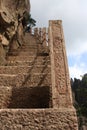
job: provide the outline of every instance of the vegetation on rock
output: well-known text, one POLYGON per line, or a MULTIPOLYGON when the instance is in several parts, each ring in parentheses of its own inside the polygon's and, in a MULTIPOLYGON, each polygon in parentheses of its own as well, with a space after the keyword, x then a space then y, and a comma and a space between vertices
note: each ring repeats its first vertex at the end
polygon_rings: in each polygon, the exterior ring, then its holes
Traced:
POLYGON ((36 26, 36 20, 35 20, 30 16, 32 15, 27 12, 24 12, 23 17, 22 24, 25 31, 27 31, 32 27, 36 26))

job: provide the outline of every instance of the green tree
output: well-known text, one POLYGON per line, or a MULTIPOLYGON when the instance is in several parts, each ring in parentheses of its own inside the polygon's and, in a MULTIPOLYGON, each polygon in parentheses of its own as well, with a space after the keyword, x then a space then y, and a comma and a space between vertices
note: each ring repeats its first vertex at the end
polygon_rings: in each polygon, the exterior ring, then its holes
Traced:
POLYGON ((36 22, 31 16, 31 14, 29 14, 28 24, 31 26, 36 26, 36 22))
POLYGON ((78 120, 79 130, 80 130, 84 129, 82 128, 83 124, 85 127, 87 125, 86 121, 87 123, 87 74, 84 74, 82 78, 82 80, 74 78, 74 80, 71 79, 71 81, 72 91, 73 91, 75 96, 74 105, 77 111, 78 120))
POLYGON ((82 77, 82 82, 81 86, 87 88, 87 74, 84 74, 83 79, 82 77))
POLYGON ((23 14, 23 18, 22 23, 23 27, 26 27, 28 25, 31 27, 36 26, 36 21, 31 17, 31 13, 30 15, 29 13, 25 11, 23 14))

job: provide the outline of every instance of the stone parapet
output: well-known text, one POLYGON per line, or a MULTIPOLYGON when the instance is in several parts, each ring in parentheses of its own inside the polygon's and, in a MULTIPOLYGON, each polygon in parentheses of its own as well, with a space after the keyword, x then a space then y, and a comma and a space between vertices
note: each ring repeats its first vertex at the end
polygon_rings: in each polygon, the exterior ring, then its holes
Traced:
MULTIPOLYGON (((66 53, 65 43, 64 38, 62 25, 62 21, 60 20, 53 20, 49 21, 49 42, 50 52, 51 68, 51 75, 52 91, 52 106, 54 109, 61 110, 61 113, 64 114, 64 109, 67 114, 63 115, 66 117, 59 116, 61 117, 59 119, 58 117, 59 122, 64 119, 64 121, 66 120, 69 113, 67 113, 67 110, 71 109, 73 112, 74 116, 72 115, 70 116, 70 120, 68 120, 67 126, 68 126, 67 130, 74 130, 74 129, 78 130, 78 123, 71 125, 73 126, 72 129, 70 125, 69 125, 71 121, 75 123, 74 121, 75 119, 77 123, 77 118, 75 109, 73 107, 72 96, 71 91, 70 80, 68 66, 67 58, 66 53)), ((64 124, 65 123, 63 122, 54 130, 62 130, 62 128, 62 127, 64 124), (61 129, 60 127, 61 125, 61 129)), ((65 127, 63 130, 64 130, 67 128, 65 127)), ((59 114, 58 112, 57 114, 59 114)))
POLYGON ((0 118, 1 122, 0 127, 4 129, 4 130, 8 129, 11 130, 15 130, 13 129, 18 130, 18 129, 25 130, 39 130, 37 129, 42 130, 78 130, 77 127, 77 121, 75 117, 76 115, 75 116, 75 111, 72 109, 16 109, 18 110, 12 109, 4 109, 2 110, 1 108, 0 113, 0 118))
POLYGON ((50 21, 49 30, 49 34, 50 40, 49 44, 50 48, 51 64, 51 74, 52 78, 51 79, 52 83, 53 99, 53 105, 54 109, 56 106, 56 108, 65 107, 71 107, 72 105, 72 99, 71 90, 69 74, 67 62, 65 46, 64 38, 63 33, 62 25, 62 21, 58 20, 58 21, 56 20, 54 21, 50 21))
MULTIPOLYGON (((7 62, 6 66, 1 66, 0 69, 0 122, 0 128, 2 128, 2 130, 20 130, 18 129, 25 130, 78 130, 78 126, 76 112, 74 108, 72 103, 71 92, 69 75, 67 61, 63 31, 62 26, 62 22, 57 20, 58 21, 50 21, 49 27, 48 29, 44 28, 36 28, 34 29, 34 33, 32 35, 29 33, 25 33, 24 38, 24 43, 18 50, 20 51, 17 53, 14 48, 13 51, 9 53, 7 57, 7 62), (13 52, 14 54, 15 55, 10 54, 13 52)), ((20 28, 19 31, 20 33, 20 28)))

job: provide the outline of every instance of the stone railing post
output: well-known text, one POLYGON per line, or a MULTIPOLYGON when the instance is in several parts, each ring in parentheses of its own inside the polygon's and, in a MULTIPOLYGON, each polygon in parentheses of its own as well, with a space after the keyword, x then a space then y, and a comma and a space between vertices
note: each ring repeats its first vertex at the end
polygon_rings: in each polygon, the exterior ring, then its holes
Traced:
POLYGON ((39 28, 39 40, 42 44, 42 30, 43 29, 39 28))
POLYGON ((38 28, 34 28, 34 34, 37 39, 38 37, 38 28))
POLYGON ((42 38, 43 46, 46 47, 47 46, 46 43, 46 28, 43 28, 42 31, 42 38))
POLYGON ((52 86, 52 95, 53 93, 52 97, 53 105, 54 108, 58 108, 62 107, 62 108, 66 107, 70 107, 74 106, 72 104, 72 99, 70 83, 69 73, 68 69, 66 53, 65 46, 64 38, 63 33, 62 25, 62 21, 58 20, 54 21, 50 21, 49 24, 49 36, 50 40, 49 43, 50 49, 51 65, 51 70, 52 86))

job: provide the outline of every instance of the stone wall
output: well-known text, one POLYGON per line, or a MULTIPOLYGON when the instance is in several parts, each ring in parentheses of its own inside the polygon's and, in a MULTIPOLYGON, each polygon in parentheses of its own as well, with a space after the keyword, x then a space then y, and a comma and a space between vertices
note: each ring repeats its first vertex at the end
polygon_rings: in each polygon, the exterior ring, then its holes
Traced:
POLYGON ((50 54, 48 51, 48 56, 46 50, 45 52, 41 49, 41 45, 45 51, 46 47, 46 29, 35 29, 34 34, 34 35, 27 34, 25 35, 26 39, 26 43, 21 47, 20 52, 25 53, 22 57, 19 53, 18 56, 8 56, 8 60, 12 61, 13 65, 3 67, 3 65, 0 69, 1 69, 0 73, 0 109, 0 127, 4 130, 8 130, 6 129, 13 130, 66 130, 78 130, 78 125, 76 113, 72 103, 71 92, 69 76, 67 61, 65 49, 65 44, 63 35, 62 22, 62 21, 57 20, 59 21, 50 21, 48 34, 47 35, 48 44, 47 48, 51 47, 50 48, 50 54), (42 68, 40 72, 40 68, 41 67, 37 68, 37 65, 42 65, 42 68), (19 62, 19 67, 14 62, 16 63, 21 60, 21 65, 19 62), (47 66, 51 64, 51 71, 47 66), (29 65, 29 63, 32 59, 33 64, 29 65), (28 62, 28 64, 26 64, 27 68, 25 66, 24 61, 28 62), (29 53, 31 52, 34 51, 34 53, 30 55, 29 53), (39 46, 42 51, 38 51, 39 46), (51 60, 51 63, 47 62, 51 60), (36 54, 35 50, 37 50, 36 54), (30 65, 30 70, 29 68, 30 65))
POLYGON ((77 127, 77 121, 75 117, 76 116, 74 111, 70 109, 19 109, 21 110, 17 109, 16 110, 10 109, 11 110, 7 109, 9 110, 0 110, 0 128, 4 129, 2 130, 8 130, 6 129, 13 130, 21 130, 19 129, 24 130, 78 130, 77 127))
POLYGON ((2 65, 6 63, 5 57, 8 51, 13 49, 17 49, 23 42, 23 28, 22 24, 23 14, 25 12, 29 13, 30 9, 30 5, 29 0, 1 0, 0 3, 0 53, 1 51, 0 56, 0 64, 2 65))
MULTIPOLYGON (((74 124, 75 122, 73 121, 77 121, 77 118, 75 109, 73 108, 72 97, 70 82, 69 72, 68 68, 68 64, 67 60, 65 44, 63 30, 62 25, 62 21, 60 20, 51 20, 49 23, 49 39, 50 37, 49 42, 50 52, 51 68, 51 75, 52 91, 52 103, 53 109, 61 110, 62 114, 64 113, 64 108, 66 112, 65 118, 64 118, 60 116, 59 121, 59 123, 61 119, 63 122, 63 119, 66 120, 68 115, 67 110, 73 111, 74 115, 74 119, 73 116, 73 115, 70 111, 70 118, 71 118, 68 123, 72 122, 70 121, 71 119, 73 123, 72 124, 73 127, 69 126, 69 124, 67 124, 67 129, 74 130, 74 129, 78 130, 78 124, 74 124)), ((60 124, 58 127, 58 130, 60 130, 60 124)), ((66 129, 66 125, 64 129, 63 127, 64 130, 66 129)), ((61 124, 64 125, 64 124, 65 123, 61 124)))
POLYGON ((49 34, 50 40, 49 44, 50 48, 51 64, 51 70, 52 88, 53 98, 52 96, 53 100, 53 107, 57 108, 64 107, 72 107, 72 99, 70 83, 69 73, 68 69, 66 53, 65 44, 63 33, 62 25, 62 21, 58 20, 54 20, 56 21, 50 21, 49 30, 49 34))
MULTIPOLYGON (((67 61, 65 46, 64 38, 63 34, 62 23, 59 19, 55 21, 50 21, 48 33, 47 34, 46 28, 40 29, 35 29, 35 35, 31 36, 33 40, 28 39, 21 50, 22 54, 25 52, 25 54, 21 56, 22 55, 8 57, 8 60, 16 63, 12 67, 11 73, 9 73, 9 67, 7 71, 6 66, 4 70, 1 70, 0 79, 0 109, 0 127, 4 130, 20 130, 18 129, 25 130, 78 130, 78 126, 76 112, 74 108, 73 108, 71 92, 69 76, 67 61), (43 65, 40 73, 40 69, 35 68, 36 64, 36 57, 38 57, 38 65, 40 62, 43 63, 40 59, 46 61, 47 61, 46 56, 50 57, 49 56, 50 53, 51 70, 45 71, 44 70, 43 65), (27 64, 31 58, 32 62, 34 57, 34 64, 35 65, 31 64, 31 70, 35 69, 35 75, 32 71, 24 72, 28 68, 22 69, 21 67, 25 59, 27 64), (28 52, 31 47, 31 53, 34 48, 36 44, 37 53, 33 54, 33 59, 28 52), (15 62, 22 60, 20 66, 18 74, 18 68, 13 67, 17 63, 15 62), (39 44, 35 43, 37 40, 39 44), (42 58, 39 59, 39 55, 42 58), (51 76, 51 82, 50 79, 50 74, 51 76), (27 51, 27 56, 26 54, 27 51), (37 74, 36 71, 37 70, 37 74)), ((28 0, 2 0, 0 4, 1 8, 0 9, 0 64, 3 65, 6 63, 5 57, 9 50, 13 52, 13 51, 17 50, 17 48, 23 44, 23 26, 22 21, 24 13, 29 11, 29 4, 28 0), (12 10, 10 7, 13 5, 12 10)), ((28 64, 27 68, 30 65, 28 64)))

